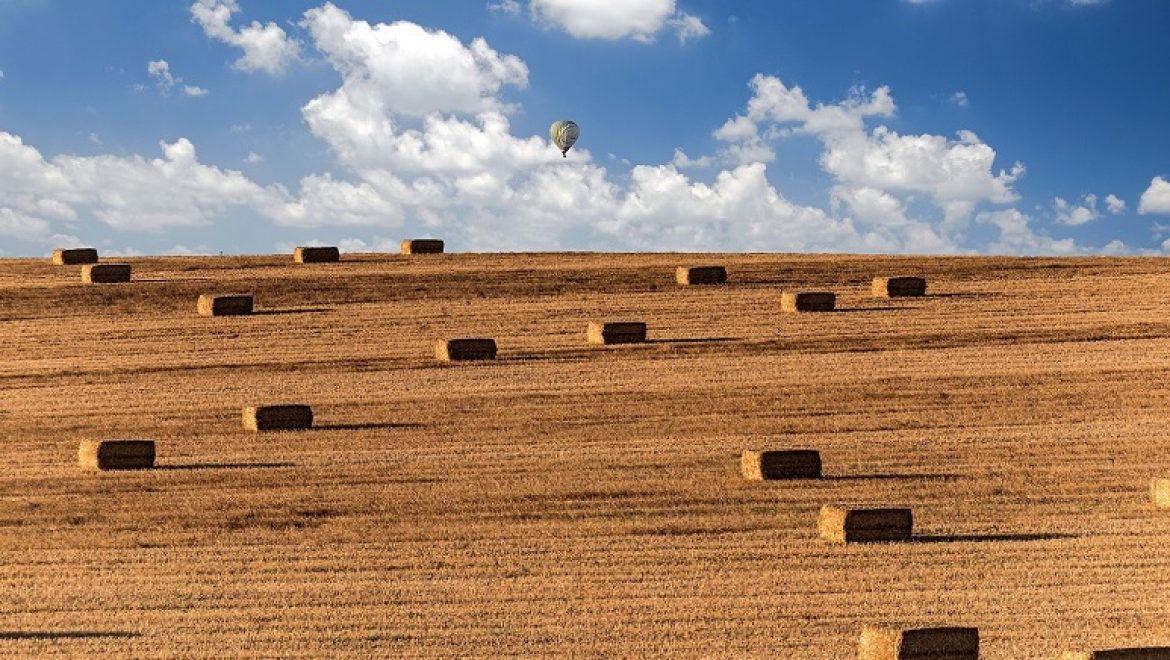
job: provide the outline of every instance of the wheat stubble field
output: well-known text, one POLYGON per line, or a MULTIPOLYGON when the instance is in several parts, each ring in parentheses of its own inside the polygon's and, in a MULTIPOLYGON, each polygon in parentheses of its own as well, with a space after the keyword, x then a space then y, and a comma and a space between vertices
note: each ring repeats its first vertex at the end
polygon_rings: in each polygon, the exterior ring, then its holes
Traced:
POLYGON ((1170 644, 1170 514, 1148 504, 1149 478, 1170 475, 1170 261, 1159 259, 916 258, 766 255, 346 255, 341 264, 293 265, 289 257, 133 258, 135 283, 82 286, 75 268, 22 259, 0 261, 0 655, 177 657, 470 656, 852 658, 863 622, 964 625, 979 627, 984 659, 1052 658, 1062 649, 1170 644), (817 510, 826 503, 913 506, 915 542, 837 546, 816 537, 817 510), (746 448, 819 448, 825 479, 750 483, 739 477, 739 454, 746 448), (75 464, 78 442, 87 438, 148 438, 158 441, 158 470, 84 473, 75 464), (243 405, 286 402, 312 404, 317 428, 306 432, 246 433, 239 422, 243 405), (494 336, 498 361, 451 366, 433 360, 434 339, 494 336), (646 320, 651 342, 614 348, 584 344, 588 320, 646 320), (254 292, 258 315, 205 319, 194 312, 199 293, 254 292), (872 276, 922 273, 931 284, 928 298, 879 300, 868 295, 872 276), (836 290, 837 313, 780 315, 783 288, 836 290), (730 285, 686 288, 674 284, 675 265, 726 264, 730 285))

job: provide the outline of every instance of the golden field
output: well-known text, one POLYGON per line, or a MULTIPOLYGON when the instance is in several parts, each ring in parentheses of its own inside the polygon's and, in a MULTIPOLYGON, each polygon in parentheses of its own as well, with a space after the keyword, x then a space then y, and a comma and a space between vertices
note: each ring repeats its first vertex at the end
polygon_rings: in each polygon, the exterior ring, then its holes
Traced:
POLYGON ((77 267, 25 259, 0 261, 0 656, 267 657, 759 657, 833 660, 852 657, 863 623, 978 626, 983 659, 1052 659, 1062 650, 1170 644, 1170 514, 1149 504, 1149 481, 1170 471, 1170 260, 1131 258, 1037 259, 758 255, 452 254, 435 256, 345 255, 339 264, 293 264, 291 257, 134 258, 131 284, 83 285, 77 267), (817 538, 816 523, 822 504, 913 507, 914 542, 838 545, 817 538), (748 483, 738 473, 741 451, 766 448, 819 448, 825 479, 748 483), (76 466, 81 439, 144 438, 157 440, 157 470, 87 473, 76 466), (302 432, 247 433, 239 420, 244 405, 311 403, 317 428, 302 432), (436 339, 495 337, 498 361, 451 365, 434 360, 436 339), (584 343, 590 320, 647 321, 649 343, 611 347, 584 343), (202 293, 254 293, 257 315, 215 319, 195 314, 202 293), (780 291, 836 290, 837 313, 780 315, 780 291), (871 298, 872 277, 924 274, 930 296, 905 299, 871 298), (679 287, 676 265, 726 264, 727 286, 679 287))

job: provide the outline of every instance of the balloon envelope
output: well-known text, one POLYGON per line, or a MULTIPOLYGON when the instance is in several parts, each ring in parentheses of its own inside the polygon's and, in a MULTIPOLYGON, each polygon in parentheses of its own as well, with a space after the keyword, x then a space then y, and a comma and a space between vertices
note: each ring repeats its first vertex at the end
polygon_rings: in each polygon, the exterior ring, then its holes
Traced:
POLYGON ((550 137, 555 145, 562 151, 562 155, 565 156, 570 148, 574 145, 578 138, 580 133, 580 129, 576 123, 570 120, 560 120, 552 124, 550 128, 550 137))

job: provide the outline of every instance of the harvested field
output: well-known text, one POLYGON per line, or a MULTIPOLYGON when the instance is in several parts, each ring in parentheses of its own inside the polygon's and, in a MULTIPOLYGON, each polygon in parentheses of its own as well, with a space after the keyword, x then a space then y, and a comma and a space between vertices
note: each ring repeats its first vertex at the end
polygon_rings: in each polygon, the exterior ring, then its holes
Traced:
POLYGON ((285 256, 126 259, 145 278, 120 286, 92 287, 45 259, 0 261, 0 458, 0 656, 576 657, 663 655, 837 660, 855 657, 863 624, 895 621, 903 630, 948 624, 977 627, 985 660, 1050 660, 1066 650, 1170 645, 1170 515, 1150 502, 1150 479, 1170 474, 1170 260, 1134 258, 1038 259, 727 255, 352 255, 326 269, 298 267, 285 256), (817 537, 820 506, 912 506, 915 537, 908 543, 839 545, 817 537), (743 448, 816 447, 825 464, 819 481, 744 481, 738 464, 743 448), (153 471, 95 472, 78 469, 78 443, 85 438, 153 438, 162 449, 153 471), (312 402, 315 418, 310 431, 253 434, 240 427, 243 406, 282 401, 312 402), (434 338, 493 336, 507 359, 452 368, 433 359, 434 338), (206 291, 250 291, 269 309, 231 323, 192 315, 192 302, 206 291), (601 347, 583 342, 586 324, 595 319, 642 319, 654 329, 647 343, 601 347), (925 298, 873 299, 874 273, 917 273, 931 283, 925 298), (780 314, 782 290, 834 290, 838 314, 780 314), (673 270, 681 262, 726 264, 731 284, 680 291, 673 270))

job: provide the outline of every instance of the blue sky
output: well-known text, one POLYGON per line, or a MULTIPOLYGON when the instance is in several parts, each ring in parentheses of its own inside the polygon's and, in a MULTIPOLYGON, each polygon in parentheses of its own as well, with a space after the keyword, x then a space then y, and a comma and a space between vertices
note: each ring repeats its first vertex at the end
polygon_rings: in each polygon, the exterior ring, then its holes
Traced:
POLYGON ((335 0, 331 3, 293 0, 0 0, 0 256, 42 255, 61 245, 95 245, 108 254, 271 253, 300 244, 336 244, 349 251, 390 250, 403 236, 442 236, 453 250, 652 250, 1086 254, 1170 253, 1170 85, 1166 84, 1170 3, 1160 0, 833 0, 778 2, 694 0, 335 0), (547 139, 548 124, 563 117, 578 121, 583 136, 565 160, 547 139))

